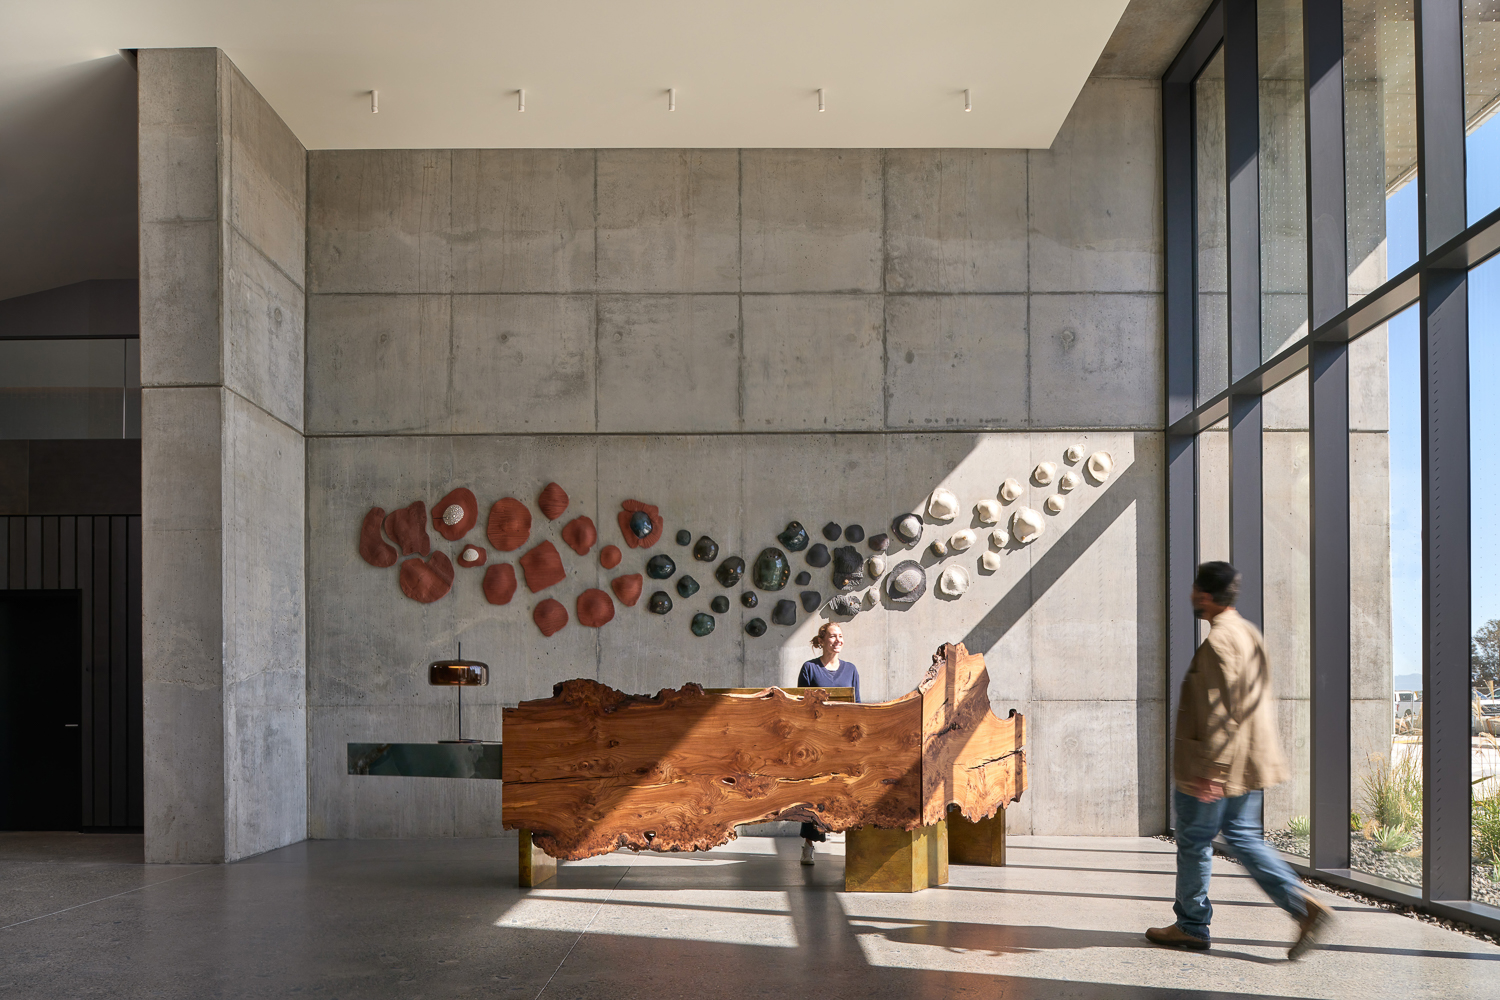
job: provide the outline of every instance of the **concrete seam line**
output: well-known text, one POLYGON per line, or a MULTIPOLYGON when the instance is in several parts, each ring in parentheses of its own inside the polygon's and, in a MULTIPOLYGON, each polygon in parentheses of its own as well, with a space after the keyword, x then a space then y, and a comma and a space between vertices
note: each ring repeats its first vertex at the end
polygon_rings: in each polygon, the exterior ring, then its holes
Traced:
POLYGON ((631 869, 628 865, 615 885, 601 902, 589 922, 579 934, 552 974, 537 995, 537 1000, 540 998, 571 955, 577 944, 588 933, 600 912, 609 902, 613 894, 631 869))
POLYGON ((72 910, 143 890, 188 877, 214 866, 203 866, 196 870, 161 882, 137 887, 94 900, 90 900, 49 913, 19 921, 0 927, 0 931, 6 930, 52 916, 58 915, 72 910))

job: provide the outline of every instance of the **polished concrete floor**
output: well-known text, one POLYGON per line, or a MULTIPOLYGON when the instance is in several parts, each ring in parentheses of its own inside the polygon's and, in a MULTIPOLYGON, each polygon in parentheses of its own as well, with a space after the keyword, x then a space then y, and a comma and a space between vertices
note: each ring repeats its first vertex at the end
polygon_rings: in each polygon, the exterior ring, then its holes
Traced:
POLYGON ((556 882, 531 891, 516 889, 516 841, 307 842, 229 866, 144 866, 139 837, 0 833, 0 999, 81 997, 556 998, 929 998, 948 997, 1161 1000, 1168 998, 1500 998, 1500 947, 1328 895, 1340 919, 1328 947, 1295 964, 1284 960, 1292 926, 1235 864, 1217 860, 1215 950, 1205 953, 1166 952, 1142 940, 1144 927, 1171 921, 1173 847, 1151 839, 1015 838, 1007 869, 953 867, 951 884, 912 895, 842 893, 842 846, 833 843, 811 870, 798 865, 797 840, 747 837, 707 854, 676 856, 618 854, 563 866, 556 882))

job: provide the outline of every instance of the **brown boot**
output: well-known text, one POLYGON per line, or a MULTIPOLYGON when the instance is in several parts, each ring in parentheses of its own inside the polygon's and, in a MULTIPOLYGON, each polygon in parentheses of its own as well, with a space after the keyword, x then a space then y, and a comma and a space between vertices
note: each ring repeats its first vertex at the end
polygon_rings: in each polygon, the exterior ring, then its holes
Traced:
POLYGON ((1294 961, 1323 942, 1334 918, 1331 910, 1310 896, 1304 896, 1306 911, 1304 916, 1298 921, 1299 935, 1288 951, 1288 959, 1294 961))
POLYGON ((1153 943, 1163 946, 1181 948, 1192 950, 1208 950, 1211 946, 1211 942, 1207 939, 1198 937, 1183 931, 1177 924, 1161 927, 1149 928, 1145 933, 1146 938, 1153 943))

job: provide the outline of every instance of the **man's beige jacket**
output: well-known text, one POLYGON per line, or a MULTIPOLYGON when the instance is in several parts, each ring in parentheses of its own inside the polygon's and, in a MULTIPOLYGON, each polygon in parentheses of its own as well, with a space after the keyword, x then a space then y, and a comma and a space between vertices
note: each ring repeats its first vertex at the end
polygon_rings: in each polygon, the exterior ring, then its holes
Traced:
POLYGON ((1213 619, 1209 635, 1196 652, 1182 686, 1176 725, 1173 775, 1178 788, 1192 795, 1194 780, 1207 779, 1222 782, 1226 798, 1282 783, 1290 773, 1277 736, 1276 706, 1271 684, 1269 663, 1261 633, 1231 607, 1213 619))

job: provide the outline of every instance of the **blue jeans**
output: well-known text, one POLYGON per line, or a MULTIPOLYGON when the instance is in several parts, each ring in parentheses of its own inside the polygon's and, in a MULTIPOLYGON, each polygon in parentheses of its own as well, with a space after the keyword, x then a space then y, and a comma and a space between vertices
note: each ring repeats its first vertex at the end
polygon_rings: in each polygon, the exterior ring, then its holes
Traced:
POLYGON ((1208 941, 1213 908, 1208 898, 1213 838, 1221 831, 1237 859, 1277 905, 1299 920, 1307 913, 1301 884, 1289 866, 1265 843, 1262 833, 1262 792, 1258 790, 1239 796, 1207 803, 1174 788, 1174 803, 1177 814, 1176 841, 1178 845, 1175 912, 1177 926, 1184 932, 1208 941))

